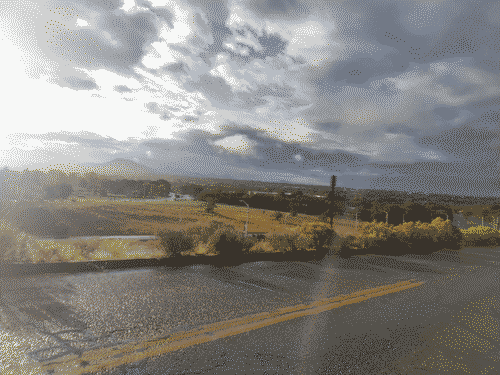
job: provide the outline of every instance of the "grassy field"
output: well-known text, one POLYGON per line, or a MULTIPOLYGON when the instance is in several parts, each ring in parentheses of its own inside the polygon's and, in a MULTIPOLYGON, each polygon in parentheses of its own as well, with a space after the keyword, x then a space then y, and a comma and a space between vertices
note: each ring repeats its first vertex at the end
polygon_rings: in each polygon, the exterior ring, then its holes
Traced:
MULTIPOLYGON (((51 202, 20 202, 3 206, 2 213, 4 220, 4 228, 9 228, 17 233, 17 254, 13 257, 19 261, 46 262, 69 261, 79 261, 101 259, 156 258, 164 255, 157 240, 143 242, 127 239, 101 239, 83 240, 71 237, 86 236, 127 235, 155 235, 160 230, 168 229, 180 231, 197 224, 208 225, 215 222, 232 226, 243 232, 247 216, 247 207, 218 205, 213 213, 205 213, 205 202, 193 201, 170 201, 160 200, 152 202, 138 201, 120 201, 100 198, 91 199, 77 198, 63 201, 51 202), (49 239, 52 226, 65 226, 66 233, 71 238, 61 239, 49 239), (40 233, 40 227, 45 229, 40 233)), ((317 220, 316 216, 300 215, 293 217, 286 213, 280 221, 273 218, 274 211, 258 209, 250 209, 248 231, 269 233, 278 232, 317 220)), ((334 224, 335 231, 342 236, 356 235, 355 223, 348 220, 336 220, 334 224)), ((13 251, 2 251, 11 255, 13 251)))

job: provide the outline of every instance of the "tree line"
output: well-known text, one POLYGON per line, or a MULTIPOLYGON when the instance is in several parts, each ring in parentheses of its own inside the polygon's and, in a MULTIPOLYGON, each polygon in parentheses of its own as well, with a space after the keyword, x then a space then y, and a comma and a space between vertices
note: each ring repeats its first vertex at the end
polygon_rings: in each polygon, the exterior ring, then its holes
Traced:
POLYGON ((455 214, 462 213, 465 218, 472 216, 479 218, 484 218, 485 222, 496 225, 500 214, 500 204, 467 206, 450 204, 448 200, 441 203, 429 200, 424 201, 424 196, 417 200, 411 200, 410 195, 376 196, 372 194, 359 195, 349 198, 346 192, 336 188, 336 176, 332 176, 330 190, 322 192, 327 196, 319 197, 304 194, 300 189, 288 195, 278 189, 274 194, 252 193, 242 189, 227 190, 228 188, 188 184, 181 187, 181 191, 185 194, 192 194, 196 199, 207 202, 206 208, 207 212, 213 211, 217 204, 225 204, 239 206, 246 206, 241 200, 243 200, 253 208, 283 212, 287 212, 291 215, 303 214, 318 216, 320 220, 332 224, 335 217, 348 214, 351 218, 366 222, 376 221, 397 225, 407 222, 416 222, 429 223, 439 217, 453 222, 455 214))
MULTIPOLYGON (((276 189, 275 194, 252 193, 240 187, 205 186, 190 183, 180 186, 179 191, 184 194, 190 194, 199 200, 207 202, 207 212, 213 211, 217 204, 244 206, 243 200, 253 208, 284 212, 288 212, 293 216, 300 214, 319 216, 320 220, 332 222, 333 218, 345 214, 351 215, 361 221, 378 221, 396 225, 411 221, 429 222, 438 217, 453 221, 454 215, 461 212, 465 218, 473 216, 493 225, 497 225, 500 214, 500 203, 468 205, 466 201, 460 200, 452 204, 449 196, 440 197, 436 194, 429 196, 386 191, 384 196, 370 191, 354 196, 336 187, 336 176, 332 176, 329 189, 311 190, 306 194, 300 189, 288 194, 282 189, 276 189), (320 193, 319 197, 310 193, 320 193)), ((85 195, 104 196, 115 195, 130 198, 145 198, 168 197, 172 189, 171 183, 163 179, 149 180, 118 179, 100 175, 92 172, 78 173, 66 173, 56 170, 43 171, 37 170, 25 170, 21 172, 2 171, 2 197, 9 199, 23 200, 52 199, 65 199, 73 195, 85 195)))
POLYGON ((73 195, 92 195, 105 197, 111 195, 119 195, 131 198, 145 198, 168 197, 171 190, 171 183, 163 179, 148 180, 116 179, 98 175, 92 172, 86 173, 66 173, 56 170, 45 171, 35 170, 25 170, 20 172, 12 171, 4 171, 1 183, 2 198, 15 200, 66 199, 73 195))

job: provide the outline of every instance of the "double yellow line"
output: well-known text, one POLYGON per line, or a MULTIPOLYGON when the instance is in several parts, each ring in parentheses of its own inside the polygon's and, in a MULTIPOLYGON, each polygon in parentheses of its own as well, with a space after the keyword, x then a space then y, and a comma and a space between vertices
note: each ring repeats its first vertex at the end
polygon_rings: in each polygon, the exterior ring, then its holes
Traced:
POLYGON ((343 295, 332 298, 316 301, 310 304, 302 304, 278 309, 271 311, 206 325, 188 331, 178 332, 166 338, 123 345, 110 348, 103 348, 84 352, 80 358, 75 355, 67 356, 47 364, 41 364, 40 368, 44 371, 53 370, 55 374, 79 374, 100 371, 122 365, 139 361, 154 356, 158 356, 192 346, 239 334, 281 322, 309 315, 316 314, 336 308, 364 301, 371 298, 405 290, 419 286, 424 283, 411 280, 364 290, 347 295, 343 295))

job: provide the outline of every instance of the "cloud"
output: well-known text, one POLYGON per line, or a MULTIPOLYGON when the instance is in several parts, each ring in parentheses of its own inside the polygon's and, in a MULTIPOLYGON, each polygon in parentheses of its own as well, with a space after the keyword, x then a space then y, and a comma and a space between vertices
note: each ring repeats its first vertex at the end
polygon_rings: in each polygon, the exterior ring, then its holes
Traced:
POLYGON ((76 77, 66 77, 64 79, 72 89, 79 90, 92 90, 97 89, 97 86, 95 82, 91 80, 86 80, 76 77))
MULTIPOLYGON (((5 116, 20 122, 18 132, 37 136, 15 146, 4 139, 2 149, 16 148, 15 156, 29 162, 24 152, 31 150, 57 158, 58 147, 84 159, 105 160, 112 155, 134 158, 149 165, 193 174, 212 173, 219 175, 262 176, 328 182, 328 174, 335 172, 354 185, 380 184, 401 186, 400 180, 425 182, 412 177, 438 166, 448 178, 461 166, 487 185, 497 168, 494 164, 497 143, 500 73, 500 27, 496 2, 469 2, 460 0, 387 2, 373 1, 274 0, 188 1, 64 1, 55 7, 50 1, 33 4, 25 0, 0 6, 0 24, 8 74, 4 89, 12 104, 5 107, 5 116), (399 175, 391 175, 387 165, 417 166, 398 171, 399 175), (43 132, 36 126, 42 118, 47 127, 43 132), (72 136, 60 131, 69 127, 72 136)), ((431 180, 442 189, 459 180, 431 180)))

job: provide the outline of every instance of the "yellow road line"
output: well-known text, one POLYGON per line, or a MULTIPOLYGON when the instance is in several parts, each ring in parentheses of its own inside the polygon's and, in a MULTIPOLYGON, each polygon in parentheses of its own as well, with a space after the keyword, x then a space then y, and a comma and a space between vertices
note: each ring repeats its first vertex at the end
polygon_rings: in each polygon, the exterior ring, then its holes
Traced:
POLYGON ((281 322, 305 316, 364 301, 374 297, 396 292, 422 285, 424 283, 410 280, 364 290, 349 294, 321 300, 308 304, 302 304, 278 309, 271 311, 206 325, 192 330, 179 332, 165 338, 106 348, 92 350, 85 352, 79 357, 75 355, 67 356, 46 364, 38 365, 45 371, 53 370, 57 374, 79 374, 104 370, 125 364, 136 362, 149 357, 161 355, 206 342, 247 332, 281 322))

